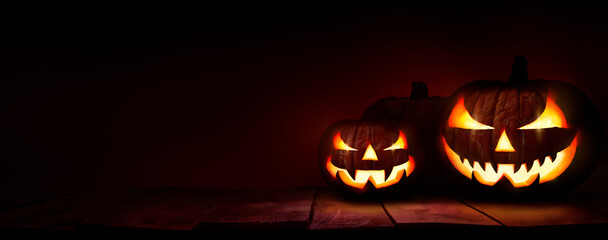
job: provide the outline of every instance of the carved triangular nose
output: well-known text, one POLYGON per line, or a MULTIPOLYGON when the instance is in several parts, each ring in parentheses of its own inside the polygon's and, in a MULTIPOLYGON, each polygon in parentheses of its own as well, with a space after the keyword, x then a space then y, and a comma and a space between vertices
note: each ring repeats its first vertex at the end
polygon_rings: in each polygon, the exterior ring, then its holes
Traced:
POLYGON ((363 160, 369 160, 378 161, 377 156, 374 150, 371 145, 372 144, 369 144, 366 150, 362 159, 363 160))
POLYGON ((497 152, 515 152, 515 150, 511 144, 506 134, 506 130, 503 130, 503 131, 500 137, 495 150, 497 152))

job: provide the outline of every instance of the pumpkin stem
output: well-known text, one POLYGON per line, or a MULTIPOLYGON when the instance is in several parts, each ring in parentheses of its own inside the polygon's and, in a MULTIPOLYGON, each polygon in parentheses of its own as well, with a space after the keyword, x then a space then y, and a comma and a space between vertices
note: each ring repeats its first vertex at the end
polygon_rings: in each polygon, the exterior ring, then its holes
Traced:
POLYGON ((528 81, 527 65, 527 61, 525 56, 523 55, 516 55, 513 62, 512 69, 508 82, 512 83, 523 82, 528 81))
POLYGON ((413 83, 412 81, 412 86, 411 93, 409 98, 412 99, 420 99, 429 98, 427 84, 423 82, 418 82, 414 81, 413 83))

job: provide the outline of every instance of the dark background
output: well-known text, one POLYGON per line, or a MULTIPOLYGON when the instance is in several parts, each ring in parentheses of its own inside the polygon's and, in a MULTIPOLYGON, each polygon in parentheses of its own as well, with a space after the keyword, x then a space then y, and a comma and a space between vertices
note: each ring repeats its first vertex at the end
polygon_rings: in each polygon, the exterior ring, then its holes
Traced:
MULTIPOLYGON (((8 4, 2 8, 2 52, 0 146, 0 186, 65 186, 88 187, 111 185, 180 185, 220 188, 272 188, 324 184, 317 170, 316 151, 319 138, 326 127, 336 120, 358 117, 367 105, 382 97, 409 95, 411 81, 426 81, 431 95, 447 96, 463 84, 478 79, 507 80, 514 54, 524 54, 528 57, 530 77, 565 81, 582 89, 594 102, 606 127, 608 86, 607 73, 607 28, 604 8, 598 6, 490 5, 434 4, 430 6, 372 6, 355 3, 340 5, 274 4, 170 5, 132 4, 83 1, 87 3, 8 4)), ((600 165, 581 189, 608 190, 606 151, 600 165)))

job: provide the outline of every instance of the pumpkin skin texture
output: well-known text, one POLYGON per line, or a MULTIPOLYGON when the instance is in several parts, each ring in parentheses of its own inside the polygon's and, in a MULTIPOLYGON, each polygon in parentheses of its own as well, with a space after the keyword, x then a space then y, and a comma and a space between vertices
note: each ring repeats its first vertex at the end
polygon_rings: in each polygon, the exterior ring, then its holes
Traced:
POLYGON ((326 130, 321 139, 318 150, 318 163, 321 174, 328 185, 344 192, 359 194, 370 194, 392 192, 405 186, 412 176, 418 163, 409 141, 407 131, 403 130, 397 123, 385 121, 371 120, 342 120, 333 124, 326 130))
POLYGON ((415 129, 419 129, 423 132, 436 131, 440 125, 442 115, 443 115, 447 98, 435 96, 429 97, 426 83, 420 82, 412 82, 412 89, 409 97, 389 97, 378 100, 365 109, 361 117, 363 119, 382 119, 395 120, 401 122, 407 127, 415 129))
POLYGON ((465 85, 452 94, 444 119, 442 145, 456 175, 463 185, 475 185, 478 190, 507 194, 549 193, 565 192, 581 184, 590 174, 598 161, 602 144, 602 131, 599 117, 589 98, 577 88, 564 82, 538 79, 528 81, 527 72, 527 63, 524 56, 518 55, 515 59, 512 72, 508 81, 476 81, 465 85))

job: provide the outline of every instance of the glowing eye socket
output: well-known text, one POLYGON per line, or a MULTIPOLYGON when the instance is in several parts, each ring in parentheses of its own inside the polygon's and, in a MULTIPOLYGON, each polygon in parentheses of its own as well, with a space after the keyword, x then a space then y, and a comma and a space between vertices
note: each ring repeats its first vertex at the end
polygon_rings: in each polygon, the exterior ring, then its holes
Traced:
POLYGON ((407 148, 407 144, 405 136, 402 131, 399 131, 399 137, 396 142, 389 147, 384 149, 384 151, 390 150, 403 149, 407 148))
POLYGON ((341 137, 341 133, 337 133, 334 137, 333 142, 334 148, 338 150, 355 151, 357 151, 357 149, 355 149, 345 144, 341 137))
POLYGON ((567 128, 567 125, 565 117, 562 111, 558 106, 552 99, 548 97, 547 99, 546 106, 540 117, 531 123, 517 129, 540 129, 557 127, 560 128, 567 128))
POLYGON ((452 111, 449 118, 448 123, 449 127, 459 128, 464 129, 472 129, 481 130, 490 129, 494 129, 493 127, 485 125, 473 119, 466 109, 464 103, 464 98, 461 98, 452 111))

